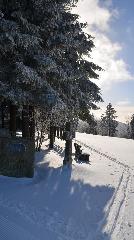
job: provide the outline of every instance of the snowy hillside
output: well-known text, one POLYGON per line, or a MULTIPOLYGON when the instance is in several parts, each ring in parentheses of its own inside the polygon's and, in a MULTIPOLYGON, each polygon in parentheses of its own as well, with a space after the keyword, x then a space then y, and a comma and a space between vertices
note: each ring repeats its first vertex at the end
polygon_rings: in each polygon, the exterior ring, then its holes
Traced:
POLYGON ((64 155, 64 142, 56 139, 54 150, 49 150, 47 138, 44 143, 42 152, 36 154, 35 175, 33 179, 21 179, 9 178, 0 176, 0 240, 62 240, 133 240, 134 232, 134 216, 133 212, 134 204, 134 178, 133 174, 134 166, 134 141, 123 139, 89 135, 77 133, 76 140, 80 142, 84 151, 90 153, 90 164, 84 164, 73 162, 72 170, 62 166, 64 155))
MULTIPOLYGON (((116 132, 116 136, 119 137, 124 138, 128 138, 131 136, 128 136, 128 126, 127 124, 122 122, 118 122, 118 125, 116 129, 117 130, 116 132)), ((88 123, 81 120, 79 120, 78 128, 78 132, 85 133, 89 133, 89 125, 88 123)), ((97 121, 98 126, 97 131, 99 135, 100 128, 99 125, 100 127, 100 120, 97 120, 97 121)), ((100 134, 101 136, 101 133, 100 134)))

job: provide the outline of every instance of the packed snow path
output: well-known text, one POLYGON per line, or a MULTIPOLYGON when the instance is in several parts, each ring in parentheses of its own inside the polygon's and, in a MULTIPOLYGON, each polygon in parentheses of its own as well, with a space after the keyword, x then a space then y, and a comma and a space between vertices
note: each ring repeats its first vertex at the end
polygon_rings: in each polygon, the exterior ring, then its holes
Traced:
MULTIPOLYGON (((127 145, 129 145, 129 159, 126 158, 125 154, 116 149, 111 151, 115 139, 110 140, 113 144, 107 140, 105 144, 102 144, 105 138, 96 136, 81 134, 77 134, 76 139, 86 144, 85 151, 90 152, 90 157, 91 165, 73 162, 72 169, 62 167, 64 152, 64 142, 57 139, 54 146, 54 150, 49 150, 47 139, 44 143, 42 151, 36 155, 35 174, 34 179, 20 179, 0 177, 0 240, 45 240, 100 240, 133 240, 134 232, 134 218, 133 214, 134 202, 134 191, 133 162, 130 158, 134 150, 133 143, 128 140, 127 145), (100 152, 99 155, 93 148, 100 152), (108 155, 104 157, 103 153, 108 155), (90 147, 93 147, 92 152, 90 147), (105 150, 107 148, 107 154, 105 150)), ((125 146, 124 140, 119 139, 121 145, 125 146)), ((121 147, 123 152, 126 147, 121 147)))

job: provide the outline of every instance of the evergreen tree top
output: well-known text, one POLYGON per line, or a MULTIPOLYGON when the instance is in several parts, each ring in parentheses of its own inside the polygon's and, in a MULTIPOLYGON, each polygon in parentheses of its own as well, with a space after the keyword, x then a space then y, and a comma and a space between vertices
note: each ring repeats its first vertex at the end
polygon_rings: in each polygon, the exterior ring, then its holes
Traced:
POLYGON ((71 109, 77 103, 78 112, 80 112, 82 108, 86 109, 91 108, 96 108, 96 103, 102 100, 100 93, 100 89, 90 79, 99 77, 95 70, 101 71, 100 67, 89 61, 85 60, 85 55, 90 56, 90 53, 94 47, 93 38, 84 32, 86 25, 78 21, 78 15, 71 13, 71 8, 78 2, 71 0, 1 0, 0 3, 0 83, 0 95, 18 104, 22 104, 27 103, 42 107, 49 105, 48 96, 50 93, 57 101, 62 102, 71 109))

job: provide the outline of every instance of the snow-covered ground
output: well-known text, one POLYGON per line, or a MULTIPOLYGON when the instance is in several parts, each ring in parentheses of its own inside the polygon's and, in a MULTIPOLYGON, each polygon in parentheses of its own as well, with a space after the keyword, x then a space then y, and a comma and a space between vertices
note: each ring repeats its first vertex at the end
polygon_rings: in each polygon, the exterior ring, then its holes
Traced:
POLYGON ((36 154, 35 175, 33 179, 21 179, 9 178, 1 176, 0 179, 0 240, 91 240, 134 240, 134 177, 133 173, 134 169, 134 141, 118 138, 113 138, 77 133, 76 140, 80 142, 85 152, 90 153, 90 164, 84 164, 73 162, 72 169, 62 166, 64 155, 64 141, 56 140, 54 150, 49 150, 47 139, 44 143, 42 151, 36 154))

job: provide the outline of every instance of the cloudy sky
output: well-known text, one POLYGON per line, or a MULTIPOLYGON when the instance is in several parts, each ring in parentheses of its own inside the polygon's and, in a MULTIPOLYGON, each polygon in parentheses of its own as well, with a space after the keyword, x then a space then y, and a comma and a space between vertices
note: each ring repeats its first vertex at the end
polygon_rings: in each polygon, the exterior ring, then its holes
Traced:
POLYGON ((88 26, 87 30, 91 35, 95 37, 94 42, 96 47, 93 51, 92 55, 93 61, 106 70, 100 74, 100 78, 97 82, 101 89, 102 95, 104 101, 103 105, 100 106, 102 110, 97 113, 98 115, 104 111, 105 111, 106 106, 110 101, 117 111, 118 119, 124 122, 134 113, 134 16, 133 12, 134 8, 134 0, 79 0, 78 7, 74 10, 81 16, 80 20, 83 22, 87 22, 88 26))

